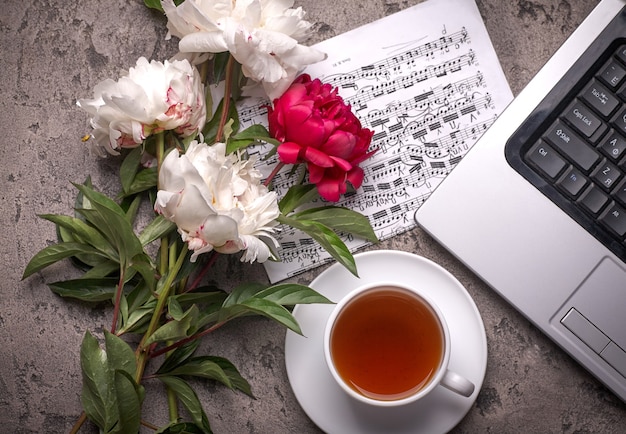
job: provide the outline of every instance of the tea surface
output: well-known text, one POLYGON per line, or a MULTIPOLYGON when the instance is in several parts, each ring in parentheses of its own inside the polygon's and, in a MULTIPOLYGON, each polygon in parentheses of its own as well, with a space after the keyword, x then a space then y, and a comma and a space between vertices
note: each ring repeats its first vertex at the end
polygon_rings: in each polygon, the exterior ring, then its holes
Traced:
POLYGON ((419 298, 405 290, 393 287, 377 287, 360 295, 346 305, 336 320, 331 334, 330 347, 333 361, 339 374, 354 390, 367 397, 380 400, 397 400, 411 395, 428 384, 440 366, 443 354, 443 336, 440 324, 432 309, 419 298))

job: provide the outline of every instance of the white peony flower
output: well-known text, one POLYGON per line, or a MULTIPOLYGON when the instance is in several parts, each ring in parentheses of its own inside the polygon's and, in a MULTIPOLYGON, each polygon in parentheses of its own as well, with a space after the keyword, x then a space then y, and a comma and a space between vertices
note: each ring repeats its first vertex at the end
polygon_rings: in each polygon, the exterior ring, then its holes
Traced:
POLYGON ((136 65, 117 81, 107 79, 94 87, 94 99, 81 99, 76 103, 92 116, 93 135, 100 147, 110 153, 117 154, 120 148, 138 146, 151 134, 172 129, 183 137, 189 136, 199 131, 206 119, 204 88, 198 71, 187 60, 158 62, 154 61, 149 63, 143 56, 137 60, 136 65))
POLYGON ((241 261, 252 262, 264 262, 272 255, 267 243, 277 246, 277 242, 272 236, 279 212, 276 193, 268 190, 261 182, 261 173, 254 168, 252 160, 240 160, 236 155, 225 155, 226 144, 220 143, 211 146, 193 140, 185 154, 181 155, 175 148, 163 160, 159 175, 159 188, 155 205, 155 210, 177 225, 182 238, 193 252, 191 260, 195 261, 200 254, 214 250, 223 253, 235 253, 243 250, 241 261))
POLYGON ((305 14, 301 7, 292 10, 293 0, 187 0, 177 7, 172 0, 162 0, 162 6, 168 18, 168 37, 173 36, 180 38, 179 48, 182 53, 218 53, 228 51, 242 66, 242 70, 245 76, 262 84, 266 93, 272 100, 282 95, 300 71, 306 66, 325 59, 327 55, 315 49, 298 44, 309 36, 311 24, 303 19, 305 14))

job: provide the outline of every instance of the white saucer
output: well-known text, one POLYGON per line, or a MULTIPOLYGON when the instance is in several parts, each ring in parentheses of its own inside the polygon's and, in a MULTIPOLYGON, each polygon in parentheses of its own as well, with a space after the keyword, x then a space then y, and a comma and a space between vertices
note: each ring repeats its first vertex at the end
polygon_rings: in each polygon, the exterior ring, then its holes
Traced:
POLYGON ((297 400, 310 419, 321 429, 329 434, 370 433, 446 433, 458 424, 472 406, 482 386, 486 370, 487 356, 487 345, 484 327, 480 314, 474 302, 463 286, 447 271, 430 260, 407 252, 381 250, 355 254, 360 279, 355 277, 343 267, 336 263, 320 274, 309 286, 336 303, 355 286, 371 282, 383 281, 417 285, 424 288, 446 317, 450 333, 452 347, 449 368, 467 378, 477 387, 469 398, 465 398, 440 386, 425 398, 415 403, 398 408, 374 408, 366 407, 347 396, 334 381, 325 363, 323 351, 323 334, 326 321, 334 306, 318 304, 296 306, 293 313, 301 327, 304 336, 288 331, 286 336, 285 353, 287 374, 297 400))

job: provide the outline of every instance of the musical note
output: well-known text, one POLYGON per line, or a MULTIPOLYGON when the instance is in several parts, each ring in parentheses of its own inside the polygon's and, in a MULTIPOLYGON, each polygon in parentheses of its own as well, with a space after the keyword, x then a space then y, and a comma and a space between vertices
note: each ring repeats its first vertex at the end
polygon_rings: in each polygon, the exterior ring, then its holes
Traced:
MULTIPOLYGON (((334 61, 332 72, 317 77, 337 88, 346 103, 350 104, 363 126, 374 131, 371 147, 378 150, 374 157, 361 164, 364 174, 363 184, 357 191, 344 195, 337 205, 360 211, 369 219, 379 239, 383 240, 414 227, 413 214, 497 117, 504 104, 489 91, 489 75, 483 65, 484 50, 474 49, 472 33, 466 26, 459 26, 451 33, 447 24, 441 34, 415 44, 408 41, 389 47, 389 55, 354 67, 350 61, 334 61)), ((310 237, 289 227, 279 226, 279 253, 283 261, 279 275, 283 278, 330 260, 324 250, 310 237)), ((242 129, 253 123, 266 123, 267 103, 256 101, 253 106, 238 107, 242 129)), ((282 197, 294 182, 299 182, 303 174, 290 174, 291 167, 285 167, 273 180, 272 187, 282 197)), ((276 155, 266 160, 260 158, 273 148, 269 146, 249 150, 250 155, 258 154, 257 168, 267 175, 278 162, 276 155)), ((341 238, 352 250, 365 245, 365 241, 340 233, 341 238)), ((321 199, 316 205, 324 205, 321 199)))

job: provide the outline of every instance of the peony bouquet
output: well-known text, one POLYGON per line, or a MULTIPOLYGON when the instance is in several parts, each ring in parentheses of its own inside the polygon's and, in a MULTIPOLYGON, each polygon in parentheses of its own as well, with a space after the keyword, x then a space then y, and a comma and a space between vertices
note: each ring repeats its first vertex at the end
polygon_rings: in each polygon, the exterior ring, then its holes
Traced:
POLYGON ((25 278, 60 260, 69 259, 83 272, 82 277, 48 284, 60 296, 91 302, 113 302, 111 328, 95 334, 86 331, 79 353, 83 380, 81 400, 84 411, 72 431, 76 433, 88 419, 104 433, 137 433, 142 424, 160 433, 211 433, 209 421, 189 378, 216 381, 234 390, 251 395, 250 386, 230 361, 216 356, 196 354, 200 339, 233 319, 251 315, 262 315, 298 333, 302 332, 289 308, 299 303, 326 303, 330 301, 307 286, 289 283, 270 285, 252 282, 229 289, 202 284, 218 254, 236 254, 246 263, 280 260, 276 234, 282 224, 305 232, 356 275, 354 259, 338 234, 344 233, 377 241, 368 220, 359 213, 333 205, 347 190, 359 188, 364 176, 359 164, 370 156, 371 131, 364 128, 333 87, 300 72, 305 66, 324 59, 325 54, 300 44, 311 28, 301 8, 294 9, 292 0, 144 0, 147 6, 165 12, 169 37, 179 39, 179 54, 162 62, 142 58, 117 80, 107 79, 96 86, 92 98, 80 99, 77 105, 88 113, 93 131, 83 138, 97 154, 120 159, 119 192, 114 198, 97 191, 88 179, 77 187, 74 215, 41 215, 57 226, 58 242, 39 251, 24 269, 25 278), (162 382, 168 398, 169 423, 160 428, 141 417, 145 380, 162 382), (255 125, 241 130, 236 105, 243 93, 266 95, 267 126, 255 125), (264 178, 247 149, 260 143, 272 145, 276 162, 273 173, 264 178), (292 185, 281 198, 272 189, 272 178, 282 169, 290 173, 292 185), (146 200, 154 211, 144 219, 138 217, 146 200), (191 420, 182 421, 178 406, 184 407, 191 420))

